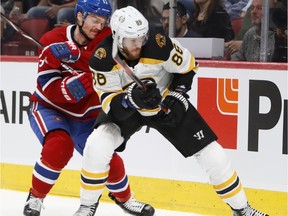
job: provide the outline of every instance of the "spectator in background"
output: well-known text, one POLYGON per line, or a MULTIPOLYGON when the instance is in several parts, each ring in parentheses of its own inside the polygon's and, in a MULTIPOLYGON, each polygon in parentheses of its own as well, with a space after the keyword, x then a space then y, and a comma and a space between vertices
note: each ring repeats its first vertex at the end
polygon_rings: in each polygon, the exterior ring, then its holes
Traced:
MULTIPOLYGON (((16 24, 21 27, 22 21, 23 23, 26 19, 27 21, 27 16, 26 12, 32 7, 37 5, 40 0, 28 0, 30 1, 24 0, 8 0, 6 1, 1 1, 1 6, 3 7, 5 15, 12 21, 16 24)), ((4 35, 1 39, 1 45, 8 42, 12 41, 16 39, 16 41, 20 39, 17 38, 17 33, 13 27, 9 24, 5 24, 5 31, 0 33, 4 35)))
MULTIPOLYGON (((118 0, 116 4, 118 9, 119 8, 120 8, 128 6, 132 6, 138 9, 145 17, 145 18, 149 20, 149 25, 153 27, 161 27, 161 22, 160 24, 159 18, 161 15, 162 10, 163 6, 170 0, 156 0, 158 1, 152 0, 118 0)), ((185 1, 190 1, 188 0, 182 0, 185 1)), ((191 1, 193 0, 189 0, 191 1)))
POLYGON ((230 18, 228 14, 221 4, 221 0, 194 0, 194 11, 192 19, 192 27, 191 29, 203 37, 208 38, 223 38, 225 42, 231 41, 234 37, 234 32, 231 23, 230 18))
POLYGON ((193 0, 178 0, 180 3, 184 5, 187 10, 187 12, 190 18, 190 22, 191 22, 193 11, 194 13, 194 5, 193 0))
POLYGON ((242 15, 243 11, 244 13, 246 12, 245 9, 247 10, 247 8, 246 7, 250 0, 223 0, 223 3, 225 8, 229 15, 231 20, 233 19, 240 18, 244 15, 242 15))
POLYGON ((21 14, 23 14, 23 20, 24 18, 25 20, 26 16, 24 16, 30 8, 34 7, 35 6, 39 3, 40 0, 28 0, 30 1, 24 0, 9 0, 5 1, 1 1, 1 5, 2 5, 4 9, 6 14, 10 14, 12 10, 16 8, 15 7, 20 9, 21 14))
POLYGON ((27 13, 30 8, 37 6, 37 4, 41 1, 39 0, 32 0, 26 1, 28 0, 22 0, 22 11, 25 15, 27 13))
MULTIPOLYGON (((234 39, 226 43, 225 44, 225 54, 227 58, 227 60, 230 60, 230 56, 234 53, 238 51, 242 43, 243 38, 246 32, 252 27, 253 27, 251 15, 251 10, 252 6, 251 4, 245 13, 246 14, 242 13, 242 17, 244 15, 243 19, 242 20, 241 28, 237 34, 236 35, 234 39)), ((251 3, 252 4, 253 0, 251 0, 251 3)))
MULTIPOLYGON (((7 1, 1 1, 1 8, 2 6, 1 12, 5 14, 10 20, 17 24, 18 24, 23 20, 25 19, 25 15, 22 12, 22 2, 20 1, 9 0, 7 1), (3 12, 2 10, 3 8, 3 12)), ((10 41, 16 34, 17 33, 13 27, 5 22, 3 25, 3 32, 1 28, 1 44, 10 41)))
MULTIPOLYGON (((1 33, 1 41, 2 41, 4 29, 5 29, 5 23, 3 19, 1 17, 0 19, 0 23, 1 31, 0 29, 1 33)), ((5 14, 4 7, 3 9, 2 4, 0 9, 1 13, 5 14)))
POLYGON ((247 4, 242 10, 242 12, 240 16, 243 18, 245 17, 248 9, 249 9, 252 4, 253 0, 249 0, 247 4))
POLYGON ((288 52, 287 47, 287 38, 288 40, 287 31, 287 0, 280 0, 275 3, 275 6, 272 11, 270 9, 271 15, 271 21, 275 26, 275 39, 274 52, 272 57, 272 61, 275 62, 287 62, 287 56, 288 52))
POLYGON ((77 0, 40 0, 40 1, 37 6, 31 8, 27 13, 27 18, 29 18, 44 17, 49 19, 51 27, 54 27, 55 24, 60 24, 65 23, 65 25, 75 23, 74 8, 77 2, 77 0))
POLYGON ((10 19, 14 22, 18 23, 19 20, 22 20, 24 19, 24 16, 22 14, 22 1, 20 0, 17 1, 13 0, 10 0, 6 1, 1 1, 1 4, 4 10, 4 13, 9 16, 10 19), (21 19, 20 18, 21 16, 21 19))
MULTIPOLYGON (((231 60, 236 61, 244 61, 259 62, 260 60, 260 55, 261 29, 262 7, 262 0, 253 0, 251 11, 251 15, 253 27, 248 30, 245 34, 242 42, 240 47, 238 51, 231 55, 231 60)), ((267 60, 269 63, 272 59, 272 56, 274 52, 275 36, 274 31, 269 29, 268 35, 267 56, 267 60)), ((270 7, 273 7, 275 2, 274 0, 270 0, 269 3, 270 3, 270 7)))
MULTIPOLYGON (((235 39, 238 40, 243 40, 243 38, 246 32, 252 27, 253 27, 251 15, 252 8, 252 4, 253 0, 251 0, 251 4, 250 5, 247 9, 245 15, 243 17, 242 24, 240 31, 239 31, 237 35, 236 33, 235 39)), ((243 15, 243 13, 241 14, 243 15)))
MULTIPOLYGON (((195 32, 191 30, 188 29, 188 23, 191 18, 188 13, 187 10, 183 4, 179 2, 177 2, 176 16, 175 25, 175 37, 199 37, 199 35, 195 32)), ((162 18, 161 16, 160 21, 162 24, 162 29, 168 36, 169 34, 169 13, 170 5, 168 1, 163 7, 162 14, 162 18)))
POLYGON ((1 6, 3 7, 5 14, 9 14, 12 10, 14 6, 15 2, 14 0, 10 0, 4 1, 6 0, 2 1, 4 0, 1 1, 1 6))

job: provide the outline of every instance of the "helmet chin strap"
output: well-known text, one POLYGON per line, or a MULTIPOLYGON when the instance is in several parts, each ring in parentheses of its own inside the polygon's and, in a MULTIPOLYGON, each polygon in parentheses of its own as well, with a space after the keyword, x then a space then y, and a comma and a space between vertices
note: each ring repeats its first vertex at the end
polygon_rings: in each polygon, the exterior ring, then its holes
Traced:
POLYGON ((92 39, 91 40, 85 32, 84 32, 82 28, 84 24, 85 20, 86 17, 83 17, 82 15, 83 19, 81 27, 78 23, 77 21, 77 25, 79 26, 79 30, 82 35, 89 41, 93 40, 92 39))

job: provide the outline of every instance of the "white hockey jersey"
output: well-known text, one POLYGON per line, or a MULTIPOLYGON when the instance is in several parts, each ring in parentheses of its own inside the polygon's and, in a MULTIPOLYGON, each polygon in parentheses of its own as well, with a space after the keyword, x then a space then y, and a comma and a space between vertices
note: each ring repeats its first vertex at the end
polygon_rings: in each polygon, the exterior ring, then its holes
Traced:
MULTIPOLYGON (((163 97, 169 92, 169 86, 175 73, 182 74, 188 73, 192 71, 196 72, 198 68, 197 64, 192 54, 177 41, 166 36, 160 33, 155 32, 151 36, 151 32, 147 43, 142 48, 141 56, 137 64, 130 68, 137 77, 141 80, 150 80, 156 83, 163 97)), ((93 56, 90 59, 89 65, 91 70, 94 72, 95 88, 98 94, 102 104, 102 108, 106 114, 110 109, 110 103, 113 97, 126 90, 129 85, 134 82, 121 66, 114 61, 112 57, 112 46, 113 40, 111 36, 102 41, 96 49, 93 56)), ((143 115, 154 115, 159 112, 160 108, 157 109, 149 110, 142 109, 138 111, 143 115)), ((120 56, 125 62, 125 58, 121 55, 120 56)))

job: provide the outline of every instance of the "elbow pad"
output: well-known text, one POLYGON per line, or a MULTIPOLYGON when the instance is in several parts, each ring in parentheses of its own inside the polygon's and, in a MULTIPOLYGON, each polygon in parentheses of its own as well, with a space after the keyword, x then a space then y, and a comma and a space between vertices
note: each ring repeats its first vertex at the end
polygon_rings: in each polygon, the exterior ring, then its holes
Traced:
POLYGON ((181 92, 188 92, 191 88, 193 79, 196 73, 192 70, 191 71, 185 74, 179 74, 175 73, 171 84, 169 88, 169 89, 173 91, 173 90, 181 92))

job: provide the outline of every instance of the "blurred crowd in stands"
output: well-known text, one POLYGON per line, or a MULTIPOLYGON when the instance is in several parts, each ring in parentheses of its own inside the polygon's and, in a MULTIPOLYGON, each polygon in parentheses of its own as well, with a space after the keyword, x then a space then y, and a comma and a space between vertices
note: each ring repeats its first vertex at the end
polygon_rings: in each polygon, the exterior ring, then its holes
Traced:
MULTIPOLYGON (((260 54, 262 8, 263 0, 178 0, 176 6, 175 29, 175 33, 174 37, 205 38, 224 38, 225 53, 223 60, 260 62, 260 54)), ((37 40, 46 32, 52 29, 64 25, 74 24, 74 7, 78 0, 5 0, 1 0, 1 11, 15 23, 37 40)), ((269 20, 267 54, 267 62, 287 62, 287 0, 269 0, 269 20)), ((142 12, 145 17, 149 20, 151 27, 160 29, 164 33, 169 34, 169 0, 118 0, 110 0, 113 9, 124 7, 130 5, 135 7, 142 12)), ((8 24, 1 19, 1 55, 37 55, 37 47, 30 41, 24 38, 20 35, 8 24)))

